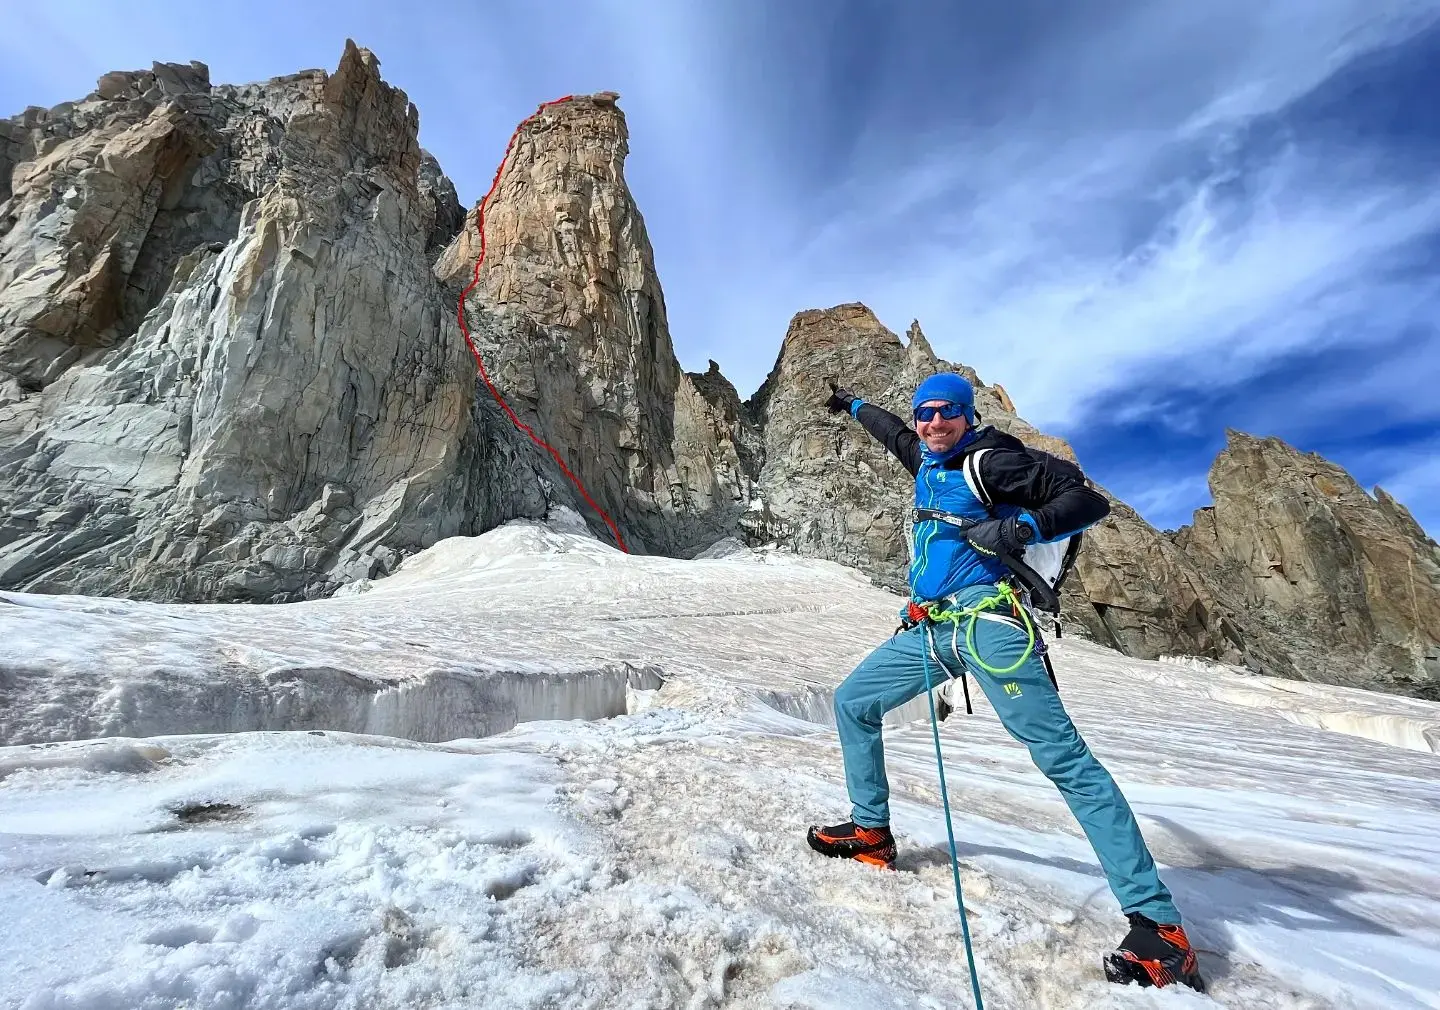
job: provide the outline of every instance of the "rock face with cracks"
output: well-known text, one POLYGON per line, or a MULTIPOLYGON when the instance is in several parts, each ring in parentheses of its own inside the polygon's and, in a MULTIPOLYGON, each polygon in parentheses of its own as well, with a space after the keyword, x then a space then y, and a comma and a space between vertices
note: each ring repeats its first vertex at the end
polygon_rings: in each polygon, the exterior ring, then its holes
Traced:
MULTIPOLYGON (((455 317, 479 252, 479 206, 466 214, 437 162, 418 146, 418 114, 403 93, 382 82, 376 57, 350 43, 334 73, 312 70, 245 87, 213 86, 203 63, 106 74, 86 98, 0 120, 0 587, 172 600, 283 601, 327 595, 343 584, 388 573, 400 558, 448 536, 481 533, 506 520, 574 509, 602 540, 612 535, 548 455, 517 430, 481 383, 455 317)), ((547 105, 521 127, 484 213, 488 257, 463 310, 476 345, 506 402, 565 460, 636 551, 688 556, 743 540, 839 561, 904 590, 911 490, 899 466, 849 419, 824 413, 829 379, 903 415, 915 383, 937 370, 955 369, 973 380, 982 417, 1038 447, 1073 459, 1069 446, 1023 422, 1004 389, 936 356, 916 322, 903 341, 859 303, 797 314, 766 383, 745 402, 712 360, 706 372, 684 373, 674 353, 652 247, 623 173, 629 130, 612 92, 547 105)), ((1197 654, 1287 675, 1435 696, 1440 667, 1440 555, 1406 510, 1378 488, 1373 499, 1337 467, 1274 442, 1235 435, 1210 476, 1216 503, 1176 536, 1165 536, 1112 496, 1112 514, 1091 530, 1064 599, 1067 624, 1132 655, 1197 654)))
POLYGON ((1196 511, 1192 525, 1179 530, 1173 539, 1214 583, 1240 602, 1253 637, 1273 642, 1281 673, 1306 679, 1391 690, 1440 700, 1440 547, 1427 537, 1406 508, 1377 486, 1372 498, 1341 467, 1272 438, 1260 439, 1232 430, 1209 475, 1214 505, 1196 511))
POLYGON ((431 274, 432 259, 462 216, 451 186, 417 144, 418 115, 403 93, 382 82, 375 57, 350 43, 336 72, 309 71, 247 87, 211 87, 204 65, 156 65, 152 71, 107 74, 86 100, 28 112, 6 124, 4 156, 15 163, 0 228, 0 585, 36 591, 127 595, 153 599, 281 601, 326 594, 347 581, 384 573, 402 556, 447 535, 475 532, 517 515, 543 516, 552 500, 574 504, 546 465, 474 389, 473 371, 445 310, 446 292, 431 274))
MULTIPOLYGON (((724 403, 716 407, 680 367, 671 342, 664 302, 644 221, 623 178, 629 128, 612 92, 544 106, 520 128, 485 211, 486 261, 466 309, 492 321, 473 327, 479 353, 512 407, 545 441, 568 450, 568 463, 599 505, 621 525, 632 549, 666 553, 693 553, 729 533, 751 498, 752 483, 724 403)), ((478 204, 435 268, 438 275, 457 292, 470 281, 479 251, 478 204)), ((593 528, 610 537, 588 509, 593 528)))
POLYGON ((857 303, 799 313, 792 319, 774 368, 747 406, 764 437, 764 463, 760 473, 764 511, 771 534, 803 554, 827 558, 860 568, 893 589, 904 589, 908 565, 907 522, 914 495, 902 467, 847 415, 829 415, 822 406, 833 380, 856 395, 905 415, 914 385, 937 368, 937 360, 916 324, 908 346, 882 325, 868 308, 857 303))

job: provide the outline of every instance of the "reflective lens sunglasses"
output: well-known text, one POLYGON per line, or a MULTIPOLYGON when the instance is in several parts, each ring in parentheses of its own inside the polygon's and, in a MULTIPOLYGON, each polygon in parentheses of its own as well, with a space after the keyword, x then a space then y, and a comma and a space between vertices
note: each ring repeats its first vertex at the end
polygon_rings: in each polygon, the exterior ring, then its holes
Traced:
POLYGON ((930 422, 935 418, 936 414, 948 420, 953 420, 966 415, 966 408, 960 404, 948 403, 938 407, 931 405, 920 406, 914 410, 914 419, 918 422, 930 422))

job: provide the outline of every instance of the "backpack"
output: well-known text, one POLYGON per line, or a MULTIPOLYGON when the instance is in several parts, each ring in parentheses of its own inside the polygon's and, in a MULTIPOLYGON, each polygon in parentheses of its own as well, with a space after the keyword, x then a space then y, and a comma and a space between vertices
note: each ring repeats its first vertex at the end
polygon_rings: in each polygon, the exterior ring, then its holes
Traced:
MULTIPOLYGON (((1032 606, 1058 615, 1059 589, 1073 568, 1082 543, 1083 531, 1058 540, 1028 546, 1022 560, 1053 593, 1053 608, 1034 598, 1038 593, 1030 592, 1032 606)), ((965 456, 962 465, 962 472, 968 487, 993 518, 1002 518, 1020 511, 1019 507, 995 504, 984 486, 980 473, 980 461, 992 448, 982 448, 965 456)), ((1047 469, 1085 481, 1084 474, 1075 463, 1025 444, 1023 451, 1047 469)))

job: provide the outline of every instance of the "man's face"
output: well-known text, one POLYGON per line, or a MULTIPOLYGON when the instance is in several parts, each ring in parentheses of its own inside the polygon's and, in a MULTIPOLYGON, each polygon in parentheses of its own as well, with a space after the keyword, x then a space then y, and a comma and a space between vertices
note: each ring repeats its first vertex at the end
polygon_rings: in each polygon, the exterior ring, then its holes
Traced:
MULTIPOLYGON (((969 428, 968 420, 963 415, 953 419, 946 419, 937 411, 930 421, 915 421, 915 430, 931 452, 942 453, 954 447, 969 428)), ((927 400, 920 406, 931 406, 938 407, 948 405, 948 400, 927 400)))

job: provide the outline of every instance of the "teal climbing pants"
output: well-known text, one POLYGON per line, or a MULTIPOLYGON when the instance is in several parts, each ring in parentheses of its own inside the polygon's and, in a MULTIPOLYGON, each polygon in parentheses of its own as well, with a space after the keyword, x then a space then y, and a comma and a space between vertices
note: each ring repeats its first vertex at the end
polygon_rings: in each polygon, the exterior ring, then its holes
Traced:
MULTIPOLYGON (((1032 654, 1012 672, 998 675, 987 672, 967 653, 966 621, 953 639, 949 623, 921 626, 896 634, 862 661, 836 691, 834 705, 854 823, 871 827, 889 824, 888 787, 884 763, 881 722, 885 713, 924 693, 926 686, 924 659, 932 641, 936 654, 930 658, 930 675, 936 686, 968 667, 1010 735, 1026 746, 1035 765, 1058 789, 1086 835, 1124 912, 1139 912, 1160 923, 1181 923, 1180 916, 1158 872, 1129 804, 1109 773, 1092 753, 1068 715, 1040 657, 1032 654)), ((1003 670, 1014 665, 1027 648, 1027 632, 1004 620, 978 619, 973 638, 976 652, 990 667, 1003 670)), ((970 607, 995 594, 995 586, 970 587, 957 595, 954 607, 970 607)))

